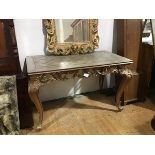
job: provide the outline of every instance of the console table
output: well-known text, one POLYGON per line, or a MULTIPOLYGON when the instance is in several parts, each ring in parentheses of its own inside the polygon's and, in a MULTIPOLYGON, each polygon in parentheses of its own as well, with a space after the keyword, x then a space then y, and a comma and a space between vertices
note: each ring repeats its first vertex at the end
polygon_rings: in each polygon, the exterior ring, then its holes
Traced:
POLYGON ((122 76, 122 79, 117 91, 116 98, 116 105, 119 111, 123 110, 120 104, 120 100, 123 93, 123 91, 128 81, 132 76, 132 72, 128 69, 127 70, 127 65, 128 65, 134 62, 133 61, 124 57, 119 56, 110 52, 104 51, 96 51, 96 52, 88 54, 75 55, 61 56, 44 56, 46 55, 30 56, 26 57, 27 70, 29 78, 29 95, 31 99, 35 105, 37 110, 39 114, 39 123, 38 128, 41 127, 43 119, 43 107, 41 102, 38 97, 39 89, 42 86, 46 84, 55 80, 65 80, 76 77, 83 78, 85 78, 89 76, 99 76, 99 82, 100 88, 102 88, 104 77, 107 74, 111 73, 118 74, 122 76))

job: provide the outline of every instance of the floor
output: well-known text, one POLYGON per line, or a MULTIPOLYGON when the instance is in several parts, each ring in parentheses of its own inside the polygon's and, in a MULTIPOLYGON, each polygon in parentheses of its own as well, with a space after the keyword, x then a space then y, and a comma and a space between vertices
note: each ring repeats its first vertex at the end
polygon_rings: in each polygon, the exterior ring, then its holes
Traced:
MULTIPOLYGON (((101 94, 98 92, 89 93, 84 95, 78 95, 73 98, 62 99, 44 103, 44 117, 43 126, 41 130, 35 128, 31 129, 22 130, 22 134, 37 135, 43 134, 48 135, 110 135, 117 134, 138 135, 154 135, 155 131, 151 128, 150 123, 151 120, 155 114, 155 97, 148 97, 145 102, 141 102, 134 104, 130 104, 125 106, 123 112, 118 112, 114 104, 114 96, 108 96, 101 94)), ((34 111, 34 122, 38 122, 37 115, 36 111, 34 111)))

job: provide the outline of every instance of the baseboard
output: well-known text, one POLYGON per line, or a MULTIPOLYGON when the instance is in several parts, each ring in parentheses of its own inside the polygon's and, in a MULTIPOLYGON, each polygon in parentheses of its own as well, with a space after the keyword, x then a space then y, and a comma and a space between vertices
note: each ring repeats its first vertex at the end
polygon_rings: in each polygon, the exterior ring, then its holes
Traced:
POLYGON ((144 99, 134 98, 136 99, 127 100, 123 102, 127 105, 128 104, 130 104, 138 102, 144 102, 146 100, 144 99))

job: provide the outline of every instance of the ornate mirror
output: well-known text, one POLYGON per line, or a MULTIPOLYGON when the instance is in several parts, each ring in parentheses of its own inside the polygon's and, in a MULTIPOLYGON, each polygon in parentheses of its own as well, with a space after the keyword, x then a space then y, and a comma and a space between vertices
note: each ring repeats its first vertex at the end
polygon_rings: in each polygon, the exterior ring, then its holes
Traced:
POLYGON ((55 55, 63 55, 82 54, 87 53, 94 52, 95 48, 99 47, 98 46, 99 39, 98 32, 98 20, 96 19, 45 19, 44 22, 47 34, 46 43, 48 52, 55 55))

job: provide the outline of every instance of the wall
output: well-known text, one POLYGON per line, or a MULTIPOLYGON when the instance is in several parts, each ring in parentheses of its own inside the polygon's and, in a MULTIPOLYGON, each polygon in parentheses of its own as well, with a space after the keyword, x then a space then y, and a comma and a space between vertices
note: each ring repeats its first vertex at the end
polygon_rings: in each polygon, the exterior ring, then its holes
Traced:
MULTIPOLYGON (((37 55, 43 55, 45 50, 45 44, 43 26, 42 20, 38 19, 15 19, 14 22, 15 26, 16 36, 18 48, 21 67, 23 68, 24 62, 26 56, 37 55)), ((55 81, 48 85, 40 89, 40 99, 43 101, 69 96, 73 96, 74 94, 78 94, 84 92, 89 92, 94 91, 99 89, 98 84, 98 78, 94 77, 90 77, 92 78, 82 79, 72 79, 65 81, 55 81)), ((96 51, 102 50, 106 50, 110 52, 112 51, 113 45, 113 29, 114 21, 113 19, 109 19, 105 20, 100 19, 99 22, 99 34, 100 38, 99 47, 96 51)), ((107 76, 107 80, 105 80, 104 85, 104 87, 109 87, 110 85, 110 76, 107 76)))

